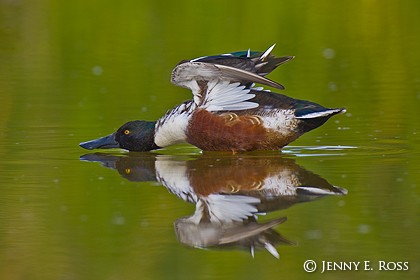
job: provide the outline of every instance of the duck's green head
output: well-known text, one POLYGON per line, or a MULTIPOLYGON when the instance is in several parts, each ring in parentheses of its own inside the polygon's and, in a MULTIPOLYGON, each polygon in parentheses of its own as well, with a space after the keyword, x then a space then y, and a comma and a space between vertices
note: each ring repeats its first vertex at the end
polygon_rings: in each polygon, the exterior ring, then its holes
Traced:
POLYGON ((142 121, 137 121, 128 122, 120 127, 117 131, 107 136, 103 137, 93 140, 80 143, 81 147, 89 150, 96 149, 103 149, 118 148, 125 149, 131 151, 142 151, 140 152, 148 151, 160 148, 156 145, 154 141, 155 127, 156 122, 142 121))

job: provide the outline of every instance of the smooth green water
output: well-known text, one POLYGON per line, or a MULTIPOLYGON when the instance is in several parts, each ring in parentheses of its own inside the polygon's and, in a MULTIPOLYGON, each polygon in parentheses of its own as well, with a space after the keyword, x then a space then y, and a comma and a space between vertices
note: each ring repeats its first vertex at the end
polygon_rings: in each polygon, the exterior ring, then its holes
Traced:
POLYGON ((0 279, 338 279, 396 279, 417 279, 420 275, 419 219, 420 93, 420 3, 413 1, 180 1, 171 2, 139 1, 4 1, 0 4, 0 279), (329 107, 347 107, 347 113, 335 117, 323 126, 305 135, 279 153, 250 153, 241 155, 203 154, 196 148, 186 145, 169 148, 147 155, 131 155, 118 151, 98 155, 81 149, 77 143, 110 133, 128 120, 140 119, 153 120, 191 96, 190 91, 170 85, 171 69, 182 59, 249 49, 264 50, 276 42, 275 55, 296 55, 295 59, 275 71, 270 77, 286 86, 285 94, 295 98, 311 100, 329 107), (245 188, 277 175, 286 182, 295 183, 304 178, 331 190, 335 185, 347 190, 347 195, 329 195, 321 198, 304 196, 299 203, 281 201, 268 205, 259 205, 269 213, 257 219, 261 225, 287 216, 288 220, 270 229, 285 238, 275 246, 281 258, 276 258, 264 248, 251 255, 248 242, 225 247, 226 242, 250 231, 238 223, 235 234, 214 239, 221 232, 233 232, 220 227, 189 226, 184 219, 200 212, 194 203, 188 202, 170 186, 190 184, 195 192, 205 198, 212 192, 206 188, 224 187, 236 195, 238 183, 245 188), (373 270, 334 271, 306 273, 302 267, 306 260, 341 262, 369 262, 373 270), (379 261, 408 262, 408 271, 379 271, 379 261), (205 244, 200 236, 202 232, 213 232, 205 244), (194 243, 208 249, 193 248, 194 243), (189 182, 179 175, 188 174, 189 182))

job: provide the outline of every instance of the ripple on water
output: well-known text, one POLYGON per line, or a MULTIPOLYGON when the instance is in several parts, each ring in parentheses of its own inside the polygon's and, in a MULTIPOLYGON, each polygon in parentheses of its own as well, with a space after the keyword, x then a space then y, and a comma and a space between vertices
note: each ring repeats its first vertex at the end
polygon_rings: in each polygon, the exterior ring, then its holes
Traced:
POLYGON ((281 151, 285 154, 290 154, 299 157, 310 157, 333 156, 342 156, 346 155, 361 156, 380 156, 401 155, 406 154, 410 151, 405 147, 398 145, 376 146, 346 146, 338 145, 336 146, 287 146, 281 151))
MULTIPOLYGON (((381 143, 381 145, 373 146, 361 146, 339 145, 299 146, 286 146, 280 151, 258 151, 239 153, 244 155, 273 156, 282 154, 299 157, 318 157, 341 156, 369 156, 374 157, 397 156, 402 156, 407 155, 411 150, 404 145, 395 143, 389 144, 385 144, 381 143)), ((158 154, 180 156, 198 156, 203 154, 203 151, 191 145, 185 144, 164 148, 154 152, 158 154)), ((225 152, 204 152, 207 156, 216 155, 220 156, 230 154, 225 152)), ((119 151, 118 154, 126 152, 119 151)))

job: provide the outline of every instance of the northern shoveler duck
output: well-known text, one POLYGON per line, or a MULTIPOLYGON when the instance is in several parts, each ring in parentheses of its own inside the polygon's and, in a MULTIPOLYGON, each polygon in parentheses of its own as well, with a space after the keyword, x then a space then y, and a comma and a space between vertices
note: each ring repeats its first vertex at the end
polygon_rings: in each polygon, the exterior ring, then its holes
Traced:
POLYGON ((131 151, 148 151, 183 142, 187 142, 203 150, 216 151, 227 151, 276 150, 280 149, 296 139, 303 134, 322 125, 332 116, 339 113, 345 112, 345 108, 326 108, 313 102, 295 99, 284 95, 272 92, 261 87, 255 87, 253 83, 257 83, 284 90, 283 86, 264 77, 280 65, 290 60, 293 56, 277 57, 271 54, 274 45, 264 52, 237 52, 213 56, 207 56, 180 62, 172 72, 171 81, 176 85, 190 89, 193 94, 193 99, 185 102, 168 111, 163 117, 156 121, 129 121, 112 134, 98 139, 80 143, 81 148, 90 149, 122 148, 131 151))

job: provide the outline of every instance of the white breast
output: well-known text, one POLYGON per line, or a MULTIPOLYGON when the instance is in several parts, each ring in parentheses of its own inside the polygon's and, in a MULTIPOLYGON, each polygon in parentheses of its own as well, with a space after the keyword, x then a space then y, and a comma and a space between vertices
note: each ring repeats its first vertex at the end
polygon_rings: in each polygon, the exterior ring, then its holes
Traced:
POLYGON ((155 140, 156 145, 160 147, 164 147, 175 144, 180 143, 186 142, 186 132, 189 120, 192 112, 194 108, 194 104, 190 101, 191 102, 184 103, 167 112, 167 114, 157 121, 156 125, 155 140))

